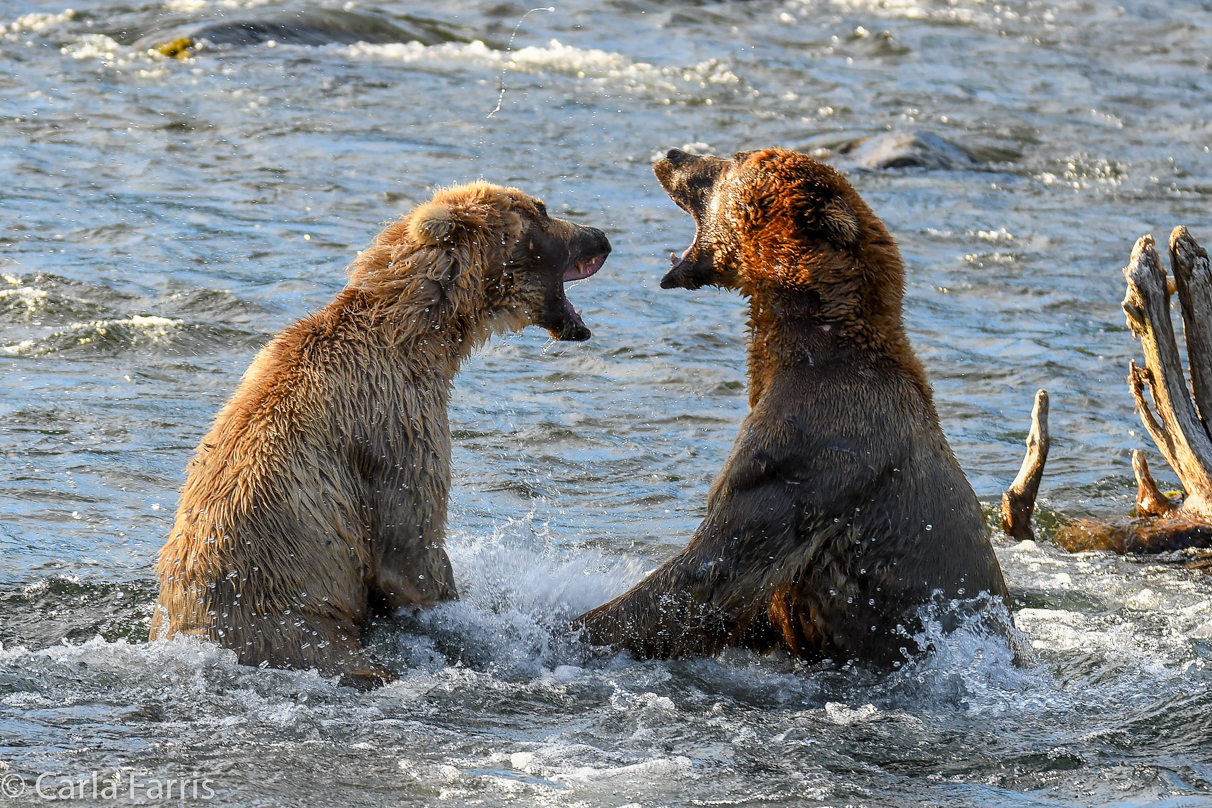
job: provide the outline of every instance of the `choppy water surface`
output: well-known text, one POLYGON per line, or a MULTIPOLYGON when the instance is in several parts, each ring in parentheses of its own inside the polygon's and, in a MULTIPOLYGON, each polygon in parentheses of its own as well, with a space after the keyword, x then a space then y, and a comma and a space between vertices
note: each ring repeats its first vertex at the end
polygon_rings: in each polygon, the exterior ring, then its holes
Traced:
POLYGON ((1062 554, 1045 541, 997 548, 1039 666, 1014 669, 1004 646, 968 631, 935 640, 939 653, 887 677, 740 654, 670 664, 587 657, 560 628, 565 618, 620 592, 688 539, 745 408, 742 303, 718 291, 660 292, 656 280, 693 231, 650 176, 652 155, 673 145, 721 152, 773 144, 812 149, 887 130, 924 130, 957 143, 978 160, 968 169, 850 172, 853 181, 898 238, 908 263, 907 323, 932 376, 946 432, 990 514, 1018 464, 1033 390, 1051 390, 1054 445, 1043 497, 1045 527, 1059 514, 1119 515, 1131 506, 1130 449, 1145 446, 1123 378, 1134 346, 1119 308, 1122 266, 1135 236, 1183 224, 1212 242, 1211 9, 1205 4, 941 0, 691 3, 632 0, 569 1, 529 15, 509 52, 510 33, 528 6, 487 0, 335 6, 216 0, 85 2, 8 0, 0 6, 0 358, 0 775, 131 773, 143 778, 212 779, 213 803, 236 805, 521 804, 578 805, 1212 805, 1212 575, 1185 567, 1191 556, 1140 561, 1062 554), (168 532, 185 461, 254 353, 276 329, 331 299, 355 250, 436 186, 483 176, 540 194, 557 214, 606 228, 617 248, 601 274, 570 292, 596 335, 588 344, 552 344, 537 330, 495 341, 465 367, 452 408, 456 453, 450 548, 464 601, 374 633, 377 651, 402 673, 397 685, 359 695, 312 674, 242 668, 214 646, 145 643, 155 554, 168 532), (205 48, 186 61, 147 55, 147 35, 307 8, 368 13, 413 41, 205 48))

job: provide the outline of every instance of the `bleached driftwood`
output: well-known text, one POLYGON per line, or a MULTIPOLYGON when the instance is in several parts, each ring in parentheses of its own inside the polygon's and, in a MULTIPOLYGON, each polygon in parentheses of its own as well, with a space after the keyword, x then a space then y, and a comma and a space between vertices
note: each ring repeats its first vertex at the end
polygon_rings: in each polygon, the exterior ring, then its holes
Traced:
POLYGON ((1212 546, 1212 439, 1208 429, 1212 411, 1212 272, 1207 253, 1182 226, 1175 228, 1168 243, 1173 277, 1168 278, 1150 236, 1138 238, 1124 273, 1128 288, 1122 305, 1132 332, 1141 340, 1146 362, 1143 369, 1131 361, 1128 382, 1142 421, 1160 453, 1179 478, 1185 493, 1177 504, 1159 489, 1151 476, 1142 451, 1133 451, 1133 467, 1138 486, 1136 518, 1104 521, 1084 519, 1056 534, 1057 542, 1069 550, 1110 549, 1120 552, 1158 552, 1197 546, 1212 546), (1178 292, 1191 379, 1189 384, 1184 373, 1170 313, 1170 295, 1178 292))
MULTIPOLYGON (((1138 240, 1124 274, 1129 288, 1122 305, 1133 333, 1141 339, 1147 365, 1143 370, 1131 362, 1129 383, 1144 425, 1161 453, 1181 481, 1186 494, 1180 509, 1185 513, 1212 522, 1212 443, 1200 411, 1212 412, 1212 394, 1205 398, 1203 408, 1199 408, 1183 373, 1171 319, 1167 279, 1149 235, 1138 240), (1143 394, 1147 386, 1153 399, 1153 410, 1143 394)), ((1212 341, 1208 332, 1212 322, 1212 274, 1208 270, 1207 254, 1183 227, 1175 228, 1170 240, 1170 257, 1184 319, 1188 356, 1192 358, 1193 377, 1205 386, 1212 382, 1212 341)))
POLYGON ((1158 488, 1149 471, 1144 452, 1138 449, 1134 449, 1132 455, 1133 469, 1138 485, 1136 500, 1136 506, 1137 514, 1141 516, 1164 516, 1177 510, 1177 506, 1158 488))
POLYGON ((1207 432, 1212 404, 1212 273, 1207 252, 1193 239, 1185 227, 1179 226, 1172 232, 1169 244, 1171 265, 1182 312, 1194 402, 1207 432))
POLYGON ((1034 540, 1034 534, 1030 524, 1042 475, 1047 458, 1050 444, 1048 425, 1049 400, 1047 392, 1041 389, 1037 392, 1032 413, 1032 424, 1026 441, 1027 452, 1019 472, 1002 499, 1002 526, 1007 535, 1016 540, 1034 540))

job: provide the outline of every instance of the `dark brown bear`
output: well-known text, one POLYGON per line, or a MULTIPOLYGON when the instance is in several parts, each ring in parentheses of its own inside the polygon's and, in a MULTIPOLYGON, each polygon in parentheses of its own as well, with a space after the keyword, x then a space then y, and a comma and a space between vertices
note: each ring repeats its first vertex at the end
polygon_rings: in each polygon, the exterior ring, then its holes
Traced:
POLYGON ((591 334, 565 296, 564 283, 593 275, 611 249, 603 232, 550 217, 542 203, 518 190, 480 182, 444 190, 383 231, 352 267, 349 283, 331 304, 286 328, 257 356, 191 461, 172 533, 159 558, 160 593, 151 628, 152 640, 180 634, 201 636, 235 650, 242 664, 317 669, 363 687, 392 677, 360 648, 359 629, 372 611, 426 606, 458 597, 444 544, 452 451, 447 408, 453 380, 462 360, 493 333, 538 324, 560 340, 586 340, 591 334))
POLYGON ((742 424, 731 454, 709 490, 707 516, 687 547, 627 593, 575 620, 591 643, 625 649, 637 657, 707 656, 730 644, 764 651, 779 645, 799 658, 894 664, 918 648, 909 638, 921 609, 935 599, 970 599, 984 591, 1004 600, 1007 592, 977 500, 941 431, 923 367, 912 351, 902 321, 903 264, 896 246, 881 222, 839 173, 800 154, 771 148, 723 159, 672 151, 654 167, 662 187, 696 220, 696 239, 663 278, 662 288, 714 286, 739 290, 750 300, 749 374, 751 411, 742 424))

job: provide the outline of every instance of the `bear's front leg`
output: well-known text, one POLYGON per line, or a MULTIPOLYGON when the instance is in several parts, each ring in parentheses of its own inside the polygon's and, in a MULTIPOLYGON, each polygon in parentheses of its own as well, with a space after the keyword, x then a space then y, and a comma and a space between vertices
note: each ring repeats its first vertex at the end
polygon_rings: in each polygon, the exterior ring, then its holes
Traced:
MULTIPOLYGON (((444 546, 445 518, 445 499, 444 495, 429 508, 405 498, 377 497, 373 507, 369 538, 371 562, 365 581, 372 610, 382 614, 390 614, 402 608, 429 607, 445 601, 458 599, 452 566, 444 546)), ((380 490, 391 491, 399 487, 382 485, 380 490)))
POLYGON ((774 497, 761 487, 755 499, 753 490, 725 495, 714 503, 711 511, 686 548, 622 596, 577 618, 573 625, 590 644, 626 650, 637 658, 664 658, 710 655, 729 645, 769 645, 772 632, 766 613, 778 587, 794 579, 817 542, 796 537, 797 521, 791 499, 779 490, 774 497))
POLYGON ((376 575, 368 583, 371 604, 380 610, 390 613, 407 607, 427 607, 445 601, 458 599, 458 593, 455 587, 452 566, 442 544, 434 543, 415 550, 385 553, 376 575))
POLYGON ((323 601, 294 602, 291 608, 280 611, 266 611, 244 603, 236 594, 229 580, 224 579, 208 585, 202 581, 189 586, 173 579, 163 587, 154 611, 150 635, 150 641, 171 639, 177 635, 191 635, 215 642, 234 651, 240 664, 302 670, 314 669, 326 676, 340 676, 340 683, 365 690, 393 681, 396 677, 393 672, 370 659, 359 643, 359 625, 365 610, 357 608, 354 598, 341 598, 335 591, 323 601), (350 611, 337 603, 343 600, 354 609, 350 611))
POLYGON ((690 580, 688 564, 679 563, 680 557, 667 563, 627 593, 576 618, 571 625, 588 644, 626 651, 638 659, 654 658, 661 659, 686 656, 709 656, 720 650, 737 631, 736 621, 710 603, 710 593, 696 593, 686 585, 690 580))
POLYGON ((811 658, 825 640, 820 632, 803 630, 787 643, 791 626, 786 597, 772 610, 776 597, 801 578, 823 548, 828 547, 847 531, 856 506, 864 504, 869 490, 892 461, 876 458, 877 468, 853 452, 837 451, 827 436, 815 431, 792 443, 791 449, 778 451, 789 442, 772 439, 771 431, 786 429, 787 419, 751 419, 747 421, 725 467, 711 489, 708 515, 685 548, 624 595, 575 619, 573 625, 589 643, 628 651, 638 658, 662 658, 712 654, 729 644, 760 648, 786 643, 792 651, 811 658))

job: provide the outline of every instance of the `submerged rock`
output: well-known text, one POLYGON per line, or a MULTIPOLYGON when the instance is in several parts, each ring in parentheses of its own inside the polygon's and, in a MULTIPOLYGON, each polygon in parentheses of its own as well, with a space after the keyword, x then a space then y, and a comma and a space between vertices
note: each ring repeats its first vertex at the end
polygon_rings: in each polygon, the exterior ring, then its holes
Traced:
POLYGON ((850 141, 835 148, 832 155, 823 155, 841 168, 889 169, 894 168, 917 168, 931 170, 950 170, 976 167, 977 162, 968 151, 936 135, 926 132, 905 131, 901 132, 891 132, 850 141))
POLYGON ((167 27, 139 35, 133 44, 138 49, 153 50, 170 57, 185 58, 203 46, 222 48, 245 47, 272 42, 276 43, 315 46, 332 44, 416 42, 431 45, 463 39, 436 22, 420 17, 410 17, 389 19, 368 13, 326 9, 305 9, 274 12, 239 19, 220 18, 167 27))

